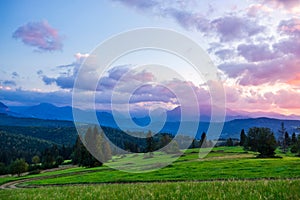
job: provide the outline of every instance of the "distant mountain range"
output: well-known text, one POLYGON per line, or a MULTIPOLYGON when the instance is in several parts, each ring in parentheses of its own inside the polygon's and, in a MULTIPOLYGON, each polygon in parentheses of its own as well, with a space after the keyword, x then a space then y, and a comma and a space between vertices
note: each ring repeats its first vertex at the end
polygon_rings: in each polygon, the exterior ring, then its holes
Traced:
MULTIPOLYGON (((33 106, 15 106, 9 107, 0 102, 0 125, 5 126, 18 126, 59 127, 59 126, 66 127, 73 126, 73 122, 72 106, 59 107, 48 103, 43 103, 33 106)), ((228 110, 226 120, 221 135, 222 138, 239 138, 240 130, 244 128, 246 132, 250 127, 269 127, 277 135, 281 122, 284 122, 286 129, 290 135, 294 132, 299 133, 300 121, 294 119, 300 119, 298 116, 286 116, 273 113, 260 113, 261 116, 268 116, 272 115, 282 119, 269 118, 265 117, 253 118, 254 113, 239 113, 228 110)), ((151 121, 150 116, 133 115, 131 119, 126 118, 122 118, 122 113, 119 113, 117 117, 121 119, 122 128, 126 130, 135 131, 147 131, 158 126, 161 123, 158 121, 151 121), (139 128, 134 128, 130 125, 133 120, 137 125, 142 126, 139 128), (150 127, 146 127, 150 122, 151 126, 150 127)), ((166 112, 167 120, 160 132, 165 132, 175 134, 179 128, 180 122, 180 106, 174 109, 166 112)), ((118 129, 120 124, 117 124, 111 112, 107 111, 98 111, 96 114, 101 125, 118 129)), ((206 132, 209 126, 221 124, 218 122, 209 122, 210 118, 208 114, 204 113, 200 118, 199 127, 197 133, 198 138, 201 136, 202 132, 206 132)), ((90 114, 91 111, 84 111, 79 109, 75 109, 84 120, 83 123, 98 123, 91 119, 90 114)), ((194 122, 187 121, 182 122, 187 128, 194 122)), ((189 135, 195 135, 195 133, 186 133, 189 135)), ((219 134, 213 133, 214 136, 219 134)))

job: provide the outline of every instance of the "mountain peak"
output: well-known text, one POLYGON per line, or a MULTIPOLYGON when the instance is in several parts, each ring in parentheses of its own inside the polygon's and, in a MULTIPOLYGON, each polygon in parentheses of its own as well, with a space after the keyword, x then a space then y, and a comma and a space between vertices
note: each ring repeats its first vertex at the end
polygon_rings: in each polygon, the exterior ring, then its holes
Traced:
POLYGON ((8 109, 8 106, 7 106, 1 102, 0 103, 0 109, 8 109))
POLYGON ((35 106, 49 107, 56 107, 56 106, 50 103, 46 103, 45 102, 41 103, 35 106))

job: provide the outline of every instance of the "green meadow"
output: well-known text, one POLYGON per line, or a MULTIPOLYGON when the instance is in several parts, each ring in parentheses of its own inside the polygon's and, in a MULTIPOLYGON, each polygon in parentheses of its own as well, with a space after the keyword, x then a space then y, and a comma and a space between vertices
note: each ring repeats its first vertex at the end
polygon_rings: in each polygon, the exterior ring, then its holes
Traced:
MULTIPOLYGON (((130 173, 114 169, 107 166, 130 168, 135 163, 136 170, 145 170, 161 166, 170 161, 174 155, 169 154, 156 153, 153 158, 144 159, 144 154, 132 154, 124 156, 114 156, 112 160, 104 166, 95 168, 90 168, 76 167, 67 169, 20 177, 18 178, 14 177, 0 178, 1 183, 22 179, 24 181, 16 184, 17 187, 25 187, 18 190, 17 194, 13 189, 0 190, 0 199, 79 199, 181 199, 235 199, 243 197, 243 199, 300 199, 300 194, 299 190, 300 182, 300 158, 290 154, 285 154, 277 153, 282 158, 270 158, 264 159, 256 158, 257 154, 250 152, 246 152, 240 147, 215 147, 208 155, 203 158, 199 158, 199 149, 189 149, 184 154, 171 164, 158 170, 142 173, 130 173)), ((202 149, 200 153, 205 153, 206 149, 202 149)))

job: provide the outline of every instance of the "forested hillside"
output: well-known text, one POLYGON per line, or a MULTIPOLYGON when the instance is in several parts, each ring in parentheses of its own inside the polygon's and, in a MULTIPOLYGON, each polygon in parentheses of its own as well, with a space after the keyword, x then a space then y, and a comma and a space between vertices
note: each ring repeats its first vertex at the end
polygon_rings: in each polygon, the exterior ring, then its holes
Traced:
POLYGON ((0 162, 2 162, 6 164, 8 164, 12 161, 18 158, 23 158, 27 161, 31 161, 31 158, 36 155, 40 155, 46 148, 50 148, 51 146, 56 145, 56 143, 28 136, 26 136, 19 134, 11 134, 6 132, 0 131, 0 162))

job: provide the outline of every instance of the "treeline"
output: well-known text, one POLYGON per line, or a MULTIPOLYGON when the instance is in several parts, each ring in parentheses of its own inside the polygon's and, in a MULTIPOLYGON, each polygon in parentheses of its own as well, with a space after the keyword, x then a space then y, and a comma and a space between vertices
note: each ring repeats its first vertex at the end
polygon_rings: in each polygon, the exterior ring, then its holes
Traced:
MULTIPOLYGON (((170 142, 174 137, 174 135, 167 133, 160 133, 153 135, 151 131, 147 133, 139 132, 130 132, 126 133, 123 131, 119 129, 107 127, 101 127, 101 128, 105 134, 106 137, 116 146, 123 150, 132 152, 137 153, 145 153, 149 152, 148 146, 149 144, 149 138, 151 138, 151 149, 154 151, 160 149, 170 142)), ((178 135, 176 141, 178 148, 186 148, 191 140, 190 136, 178 135)), ((111 149, 114 155, 119 153, 116 149, 113 148, 111 149)))
MULTIPOLYGON (((147 134, 143 133, 134 133, 128 134, 120 130, 112 128, 104 127, 100 128, 95 126, 93 127, 88 127, 85 133, 77 137, 74 144, 70 146, 61 145, 53 142, 19 134, 13 134, 4 132, 0 132, 1 145, 0 162, 0 174, 5 174, 10 173, 19 175, 24 172, 37 173, 42 169, 47 169, 57 167, 62 164, 65 160, 70 160, 69 164, 76 164, 80 166, 90 167, 101 166, 105 162, 111 159, 113 155, 129 152, 143 153, 152 155, 152 152, 161 149, 166 153, 179 153, 180 146, 186 146, 186 141, 191 138, 185 138, 185 136, 180 136, 177 141, 173 140, 174 136, 166 133, 161 133, 153 135, 150 130, 147 134), (116 145, 121 151, 115 148, 112 148, 112 144, 116 145)), ((34 133, 27 133, 27 135, 32 135, 41 129, 35 130, 33 129, 34 133)))
POLYGON ((257 156, 260 157, 274 157, 275 155, 275 150, 279 147, 283 153, 287 153, 289 151, 299 156, 300 156, 300 135, 296 136, 296 132, 292 134, 292 138, 285 130, 283 122, 279 131, 280 134, 277 141, 276 139, 273 132, 268 128, 260 127, 256 127, 250 128, 247 134, 245 133, 244 128, 241 132, 240 137, 240 145, 244 147, 245 150, 255 151, 261 153, 257 156))
POLYGON ((75 142, 77 136, 77 132, 75 126, 63 127, 46 127, 26 126, 0 126, 0 131, 6 132, 10 134, 12 134, 28 136, 55 143, 61 145, 73 145, 75 142))

